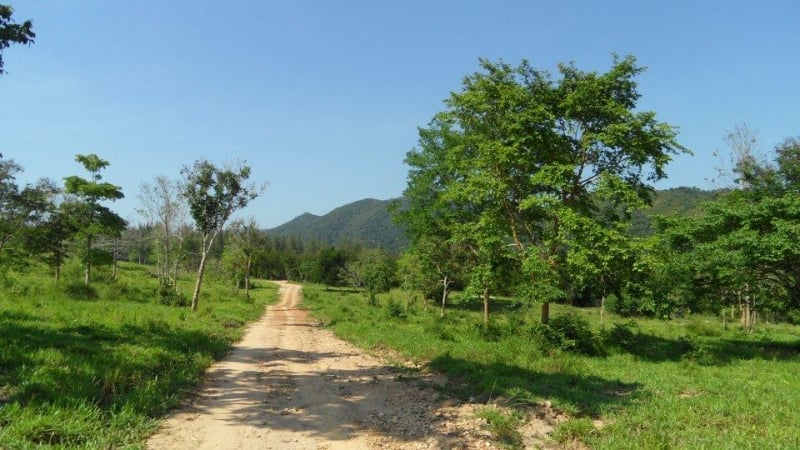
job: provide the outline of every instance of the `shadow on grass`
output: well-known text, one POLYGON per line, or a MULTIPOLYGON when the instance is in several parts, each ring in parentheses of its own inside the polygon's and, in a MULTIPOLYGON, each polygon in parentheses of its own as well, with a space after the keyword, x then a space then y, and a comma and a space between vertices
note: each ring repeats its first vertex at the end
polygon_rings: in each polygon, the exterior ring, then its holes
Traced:
POLYGON ((567 372, 545 373, 497 362, 486 364, 453 357, 447 354, 431 360, 430 367, 446 374, 451 381, 445 389, 460 397, 479 395, 485 401, 490 396, 519 396, 520 390, 529 398, 538 398, 554 400, 573 405, 581 415, 598 416, 610 409, 622 408, 633 399, 646 395, 641 389, 642 385, 635 383, 625 383, 619 380, 611 380, 592 375, 567 372))
POLYGON ((205 361, 222 355, 230 348, 231 342, 223 336, 211 335, 193 330, 171 329, 157 321, 151 326, 126 325, 116 329, 102 324, 82 325, 59 328, 21 313, 0 312, 0 392, 6 392, 0 401, 7 403, 16 402, 28 406, 56 403, 62 404, 87 403, 109 410, 127 403, 133 396, 140 399, 135 406, 144 414, 154 417, 164 412, 164 405, 155 398, 141 400, 141 389, 150 383, 151 395, 156 396, 169 390, 188 391, 202 373, 205 361))
POLYGON ((643 332, 631 326, 617 325, 603 335, 605 346, 637 357, 650 362, 689 360, 704 365, 726 365, 742 360, 762 359, 767 360, 794 360, 800 358, 800 341, 783 341, 766 338, 724 338, 713 336, 699 336, 690 334, 684 337, 674 338, 667 338, 643 332))
MULTIPOLYGON (((493 314, 503 313, 510 314, 517 314, 521 312, 527 312, 527 306, 523 303, 514 299, 504 298, 496 298, 492 297, 490 303, 490 308, 493 314)), ((480 297, 466 298, 462 298, 450 300, 447 305, 449 309, 483 313, 483 301, 480 297)))

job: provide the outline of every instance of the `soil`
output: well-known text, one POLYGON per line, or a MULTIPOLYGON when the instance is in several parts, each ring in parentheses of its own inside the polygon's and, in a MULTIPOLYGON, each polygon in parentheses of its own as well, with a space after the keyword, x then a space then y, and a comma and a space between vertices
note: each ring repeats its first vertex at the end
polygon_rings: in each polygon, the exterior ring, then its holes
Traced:
MULTIPOLYGON (((264 316, 249 328, 244 338, 226 358, 211 367, 201 388, 191 401, 168 417, 159 431, 148 440, 147 447, 151 449, 477 449, 502 448, 475 416, 476 409, 486 405, 459 401, 442 396, 433 386, 444 381, 435 376, 393 366, 337 338, 329 331, 316 325, 304 310, 298 308, 302 295, 301 286, 282 282, 280 303, 268 307, 264 316)), ((542 438, 552 427, 543 427, 546 421, 535 421, 526 427, 530 433, 532 425, 537 430, 528 442, 536 447, 547 445, 542 438)))

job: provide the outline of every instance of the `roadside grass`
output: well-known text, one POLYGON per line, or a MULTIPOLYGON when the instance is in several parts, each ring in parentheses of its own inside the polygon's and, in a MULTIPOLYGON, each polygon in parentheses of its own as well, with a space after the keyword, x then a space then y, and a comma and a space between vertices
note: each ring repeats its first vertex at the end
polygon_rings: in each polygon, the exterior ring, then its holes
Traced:
MULTIPOLYGON (((277 287, 259 280, 250 301, 232 295, 231 288, 209 278, 204 285, 199 311, 193 314, 188 308, 165 306, 158 303, 157 280, 149 276, 146 267, 122 263, 116 281, 101 281, 106 277, 100 272, 90 288, 69 280, 80 280, 75 266, 58 285, 41 268, 34 268, 23 276, 9 275, 0 288, 0 448, 94 448, 143 447, 143 441, 156 428, 158 418, 181 401, 196 385, 209 365, 228 351, 231 345, 243 336, 245 325, 262 315, 266 303, 277 300, 277 287)), ((192 284, 188 277, 179 284, 188 291, 192 284)))
MULTIPOLYGON (((579 339, 590 339, 594 354, 581 354, 575 339, 563 339, 561 348, 544 338, 538 319, 538 307, 529 307, 510 299, 494 299, 491 326, 483 327, 479 300, 453 299, 443 319, 434 304, 426 310, 420 302, 398 315, 396 305, 405 305, 403 292, 380 295, 378 306, 369 306, 363 294, 310 285, 304 287, 304 305, 323 323, 330 327, 341 337, 367 349, 391 348, 410 360, 446 374, 450 384, 444 388, 450 394, 488 403, 499 397, 522 410, 536 408, 537 403, 550 401, 553 409, 571 417, 558 427, 551 438, 561 443, 576 440, 597 448, 800 448, 800 437, 795 405, 800 401, 800 328, 783 324, 762 325, 754 334, 746 334, 733 327, 725 331, 717 317, 689 316, 669 321, 642 319, 630 320, 607 314, 604 328, 600 326, 598 309, 552 305, 552 318, 568 316, 569 325, 581 321, 588 325, 589 335, 579 339), (593 423, 602 423, 598 430, 593 423)), ((509 422, 490 417, 506 431, 509 422)), ((515 446, 514 434, 503 432, 515 446)))

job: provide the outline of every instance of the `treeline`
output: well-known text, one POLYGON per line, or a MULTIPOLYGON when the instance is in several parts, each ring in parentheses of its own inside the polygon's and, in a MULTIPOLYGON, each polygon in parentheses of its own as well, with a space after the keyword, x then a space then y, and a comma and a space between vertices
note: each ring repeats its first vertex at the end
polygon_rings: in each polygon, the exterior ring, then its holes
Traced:
POLYGON ((141 212, 146 224, 130 228, 127 222, 105 204, 124 197, 121 187, 102 180, 102 172, 110 163, 94 154, 78 155, 75 159, 89 173, 87 178, 76 175, 64 177, 63 188, 48 178, 21 187, 15 179, 24 169, 11 159, 0 159, 0 280, 9 285, 11 271, 24 272, 31 263, 38 260, 52 267, 56 281, 60 281, 62 266, 70 259, 79 260, 84 269, 83 284, 90 290, 96 268, 111 268, 103 277, 114 280, 117 276, 117 262, 123 259, 152 264, 162 287, 159 293, 164 303, 184 304, 188 301, 176 282, 181 271, 196 270, 195 284, 191 298, 192 310, 197 309, 203 279, 208 262, 216 257, 218 265, 248 287, 253 258, 261 244, 261 236, 253 220, 228 222, 232 214, 243 208, 265 189, 250 182, 250 167, 243 163, 232 163, 220 168, 205 160, 198 160, 182 169, 179 181, 157 176, 153 183, 143 183, 139 194, 142 204, 141 212), (227 246, 219 238, 226 227, 228 231, 227 246))

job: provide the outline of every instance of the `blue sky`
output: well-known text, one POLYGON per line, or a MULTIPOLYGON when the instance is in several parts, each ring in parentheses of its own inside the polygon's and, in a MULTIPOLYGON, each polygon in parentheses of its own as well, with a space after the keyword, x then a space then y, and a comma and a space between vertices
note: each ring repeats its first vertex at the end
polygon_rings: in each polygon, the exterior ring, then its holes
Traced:
POLYGON ((256 180, 270 182, 268 190, 243 213, 270 228, 308 211, 319 215, 346 203, 368 197, 384 199, 400 196, 406 181, 405 153, 417 143, 417 131, 438 111, 451 91, 460 90, 462 77, 477 70, 479 57, 516 63, 526 57, 534 67, 555 72, 557 62, 573 60, 582 70, 608 70, 614 53, 635 55, 648 70, 639 77, 640 109, 657 111, 659 119, 680 128, 679 141, 695 153, 677 158, 668 168, 669 179, 657 187, 706 186, 718 161, 711 153, 725 148, 721 137, 741 121, 758 131, 766 151, 787 137, 799 135, 797 106, 800 102, 800 5, 795 1, 449 1, 135 1, 10 0, 17 20, 32 19, 37 37, 33 47, 13 46, 3 52, 8 75, 0 77, 0 152, 25 166, 27 178, 83 175, 73 155, 94 152, 111 162, 104 179, 121 186, 127 197, 111 207, 135 223, 139 185, 161 174, 178 179, 180 168, 202 156, 216 162, 239 159, 250 162, 256 180))

